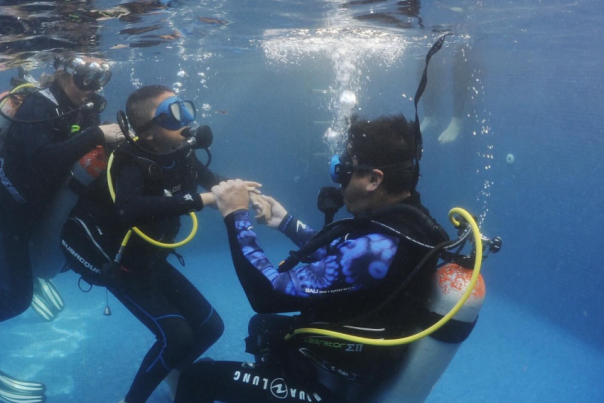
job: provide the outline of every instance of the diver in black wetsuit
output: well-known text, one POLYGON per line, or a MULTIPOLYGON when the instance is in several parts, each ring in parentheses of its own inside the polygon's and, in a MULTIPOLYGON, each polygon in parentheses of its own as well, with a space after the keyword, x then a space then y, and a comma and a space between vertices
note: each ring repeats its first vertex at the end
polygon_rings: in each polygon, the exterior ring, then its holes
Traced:
MULTIPOLYGON (((25 99, 17 111, 8 133, 3 133, 4 144, 0 151, 0 268, 0 322, 18 316, 30 306, 34 291, 34 282, 28 244, 34 228, 39 220, 47 214, 47 207, 54 196, 63 185, 72 165, 96 146, 114 143, 123 138, 117 125, 99 125, 98 105, 100 101, 97 97, 91 108, 82 108, 95 98, 95 93, 109 81, 110 73, 106 70, 102 76, 94 69, 101 61, 85 57, 63 59, 58 63, 50 85, 47 89, 34 92, 25 99), (74 124, 80 128, 76 132, 74 124), (84 84, 86 74, 89 78, 84 84)), ((31 402, 43 401, 46 388, 42 384, 15 379, 0 371, 0 400, 25 399, 31 402)), ((49 285, 39 280, 36 284, 49 285)), ((48 313, 52 308, 49 301, 48 313)))
MULTIPOLYGON (((143 403, 172 370, 177 374, 179 369, 193 362, 221 336, 224 326, 220 316, 198 290, 175 268, 166 261, 170 251, 151 244, 133 234, 119 259, 116 255, 123 239, 130 228, 137 227, 152 238, 165 243, 173 242, 179 230, 180 216, 215 203, 212 193, 197 194, 198 185, 208 189, 219 183, 220 178, 200 162, 185 137, 194 134, 198 146, 207 149, 211 142, 211 130, 206 126, 195 130, 188 127, 195 117, 195 110, 191 101, 182 101, 168 88, 160 86, 145 86, 136 91, 128 98, 126 110, 128 121, 138 136, 138 141, 124 144, 116 150, 113 166, 109 168, 112 180, 115 185, 115 203, 111 200, 109 179, 104 175, 95 182, 74 209, 62 232, 62 246, 70 266, 89 283, 106 286, 158 339, 146 355, 124 401, 128 403, 143 403)), ((127 130, 125 118, 121 129, 127 130)))
POLYGON ((25 311, 31 305, 33 292, 33 279, 28 248, 29 239, 36 224, 46 213, 48 205, 67 177, 72 165, 88 152, 97 146, 116 142, 123 139, 116 124, 99 126, 99 116, 97 108, 88 104, 94 95, 108 80, 100 82, 90 68, 94 60, 83 57, 65 61, 57 67, 52 84, 45 90, 35 92, 27 97, 17 111, 0 153, 0 206, 0 322, 9 319, 25 311), (81 76, 89 74, 89 85, 85 86, 81 76), (79 60, 82 64, 76 71, 73 60, 79 60))
MULTIPOLYGON (((284 336, 299 327, 322 327, 373 339, 402 337, 420 322, 421 307, 436 260, 432 259, 411 278, 411 273, 426 254, 427 249, 401 238, 377 231, 371 226, 352 227, 327 242, 326 246, 302 258, 306 263, 287 268, 282 264, 278 269, 270 263, 259 246, 248 215, 249 198, 244 184, 239 181, 229 181, 212 188, 218 206, 225 219, 235 269, 253 309, 259 314, 250 320, 246 351, 255 355, 257 363, 199 361, 181 373, 175 403, 205 403, 217 401, 230 403, 307 402, 337 403, 346 402, 364 402, 397 372, 404 355, 405 346, 381 347, 349 342, 326 336, 304 335, 285 341, 284 336), (298 311, 300 316, 282 316, 275 313, 298 311), (395 293, 406 280, 410 280, 402 293, 395 293), (383 307, 384 300, 394 295, 395 299, 383 307)), ((415 189, 419 173, 414 135, 415 127, 402 116, 382 117, 370 122, 353 118, 345 154, 332 158, 332 178, 342 186, 343 201, 350 213, 357 217, 368 216, 420 242, 436 246, 448 237, 422 205, 415 189)), ((301 247, 312 241, 315 232, 293 217, 274 199, 265 197, 273 207, 269 227, 277 228, 301 247)))

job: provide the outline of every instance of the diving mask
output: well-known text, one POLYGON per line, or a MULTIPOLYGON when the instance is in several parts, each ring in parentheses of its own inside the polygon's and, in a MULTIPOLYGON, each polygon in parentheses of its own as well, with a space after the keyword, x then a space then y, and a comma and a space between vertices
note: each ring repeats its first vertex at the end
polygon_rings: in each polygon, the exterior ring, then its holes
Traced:
POLYGON ((175 96, 166 99, 160 103, 156 110, 154 118, 135 130, 139 133, 141 133, 147 130, 156 124, 165 129, 170 130, 178 130, 186 127, 195 120, 196 114, 196 109, 192 101, 188 100, 182 100, 175 96))
POLYGON ((66 61, 62 59, 58 59, 55 62, 55 67, 57 68, 61 67, 73 76, 74 83, 79 90, 86 91, 98 91, 106 85, 110 81, 112 74, 108 63, 100 63, 95 61, 91 62, 86 62, 82 59, 78 57, 66 61))
POLYGON ((353 175, 356 170, 366 170, 370 171, 374 169, 378 169, 392 173, 412 173, 416 168, 417 160, 410 160, 395 164, 376 167, 371 165, 359 164, 355 166, 353 164, 352 158, 346 153, 340 156, 336 154, 330 159, 330 176, 333 182, 340 184, 344 190, 347 187, 353 175))

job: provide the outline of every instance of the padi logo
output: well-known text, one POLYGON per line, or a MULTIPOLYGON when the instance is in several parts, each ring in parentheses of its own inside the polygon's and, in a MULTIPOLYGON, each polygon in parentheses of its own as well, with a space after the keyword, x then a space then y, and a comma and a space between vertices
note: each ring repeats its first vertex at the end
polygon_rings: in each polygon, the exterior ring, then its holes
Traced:
POLYGON ((256 387, 260 387, 264 390, 269 390, 273 396, 279 399, 285 399, 289 397, 300 401, 309 402, 321 402, 322 398, 316 393, 309 393, 305 391, 294 388, 289 388, 283 378, 276 378, 272 380, 265 378, 240 371, 235 371, 233 378, 234 381, 246 383, 256 387))
POLYGON ((101 271, 88 262, 82 257, 72 248, 64 241, 66 240, 61 240, 62 245, 63 245, 68 252, 86 268, 96 273, 97 274, 101 274, 101 271))
POLYGON ((184 196, 184 200, 191 201, 191 202, 193 201, 193 197, 189 194, 187 194, 184 196))
POLYGON ((2 184, 16 201, 20 204, 26 203, 26 200, 21 196, 17 190, 6 176, 3 168, 4 166, 4 159, 0 157, 0 180, 2 184))

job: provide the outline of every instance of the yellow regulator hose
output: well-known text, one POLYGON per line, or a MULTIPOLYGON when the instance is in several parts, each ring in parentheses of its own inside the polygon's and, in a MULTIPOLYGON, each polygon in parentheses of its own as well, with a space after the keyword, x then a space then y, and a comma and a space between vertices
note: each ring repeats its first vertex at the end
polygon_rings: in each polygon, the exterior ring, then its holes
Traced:
POLYGON ((479 276, 482 262, 481 258, 483 254, 481 236, 477 223, 467 211, 461 208, 453 208, 449 213, 449 221, 456 227, 460 227, 460 222, 454 217, 457 215, 461 216, 470 224, 474 240, 476 258, 470 283, 462 297, 457 303, 444 317, 428 328, 416 334, 402 338, 392 339, 371 339, 323 329, 313 328, 302 328, 294 330, 293 333, 287 335, 284 339, 288 340, 296 335, 307 334, 326 336, 335 338, 355 343, 378 346, 397 346, 414 342, 423 338, 433 333, 447 323, 461 308, 470 296, 479 276))
MULTIPOLYGON (((171 249, 180 247, 190 242, 196 235, 198 228, 198 221, 194 212, 190 212, 189 214, 192 220, 193 224, 191 231, 187 237, 181 241, 176 243, 163 243, 149 237, 136 227, 130 229, 122 242, 122 249, 126 246, 131 236, 132 232, 136 233, 140 237, 147 242, 155 246, 162 248, 169 248, 171 249)), ((114 154, 112 153, 109 158, 107 170, 107 178, 109 190, 112 200, 115 202, 116 197, 113 183, 110 171, 114 160, 114 154)))

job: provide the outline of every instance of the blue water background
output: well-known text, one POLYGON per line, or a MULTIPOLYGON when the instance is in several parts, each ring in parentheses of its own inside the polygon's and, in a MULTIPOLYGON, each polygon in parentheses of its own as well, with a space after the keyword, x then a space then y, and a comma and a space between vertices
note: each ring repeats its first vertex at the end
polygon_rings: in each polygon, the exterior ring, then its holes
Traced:
MULTIPOLYGON (((478 119, 469 117, 460 139, 451 145, 438 145, 436 133, 425 133, 425 152, 419 189, 425 204, 443 224, 451 207, 459 205, 477 214, 486 214, 482 228, 487 235, 500 235, 505 242, 501 254, 489 258, 483 267, 488 295, 477 326, 429 398, 428 402, 598 402, 604 401, 601 379, 604 372, 604 285, 601 258, 604 193, 604 135, 601 123, 604 51, 600 44, 604 7, 599 1, 499 1, 424 4, 421 15, 426 23, 461 23, 456 29, 469 33, 482 71, 476 75, 482 88, 470 107, 477 110, 478 119), (471 19, 462 19, 444 5, 474 10, 471 19), (513 165, 505 163, 509 152, 516 157, 513 165)), ((315 123, 333 120, 329 95, 314 91, 335 85, 333 62, 326 53, 309 54, 287 64, 269 60, 259 44, 265 29, 317 28, 333 6, 320 1, 210 2, 195 6, 206 16, 227 19, 231 25, 207 27, 179 15, 172 18, 183 23, 187 47, 182 57, 177 46, 106 51, 115 60, 114 77, 104 93, 111 103, 103 116, 110 121, 135 87, 132 79, 143 84, 181 84, 180 95, 211 106, 202 122, 210 125, 215 132, 213 169, 225 176, 258 180, 264 184, 264 191, 281 201, 287 209, 318 229, 323 219, 314 207, 319 188, 330 184, 327 172, 327 147, 321 138, 329 124, 315 123)), ((0 325, 0 368, 14 375, 46 383, 50 402, 117 402, 123 397, 153 336, 110 296, 113 317, 103 317, 104 289, 84 294, 77 289, 75 275, 65 274, 55 279, 68 307, 53 324, 42 323, 32 311, 0 325)), ((226 334, 207 354, 215 359, 248 360, 243 341, 251 311, 232 269, 224 227, 216 211, 200 212, 201 231, 194 242, 180 251, 188 261, 183 271, 218 309, 226 324, 226 334)), ((363 117, 402 112, 413 118, 412 96, 417 86, 417 63, 437 36, 429 31, 409 31, 415 39, 400 60, 389 67, 379 60, 364 60, 359 67, 363 72, 357 95, 363 117)), ((274 263, 280 261, 292 246, 272 231, 257 226, 259 240, 274 263)), ((118 33, 125 25, 115 20, 103 24, 103 49, 128 40, 118 33)), ((438 81, 447 106, 451 101, 450 72, 438 81)), ((162 385, 149 402, 167 402, 167 389, 162 385)), ((453 44, 434 57, 451 63, 453 44)), ((5 87, 13 71, 0 72, 0 82, 5 87)), ((446 121, 451 112, 446 106, 441 120, 446 121)))

